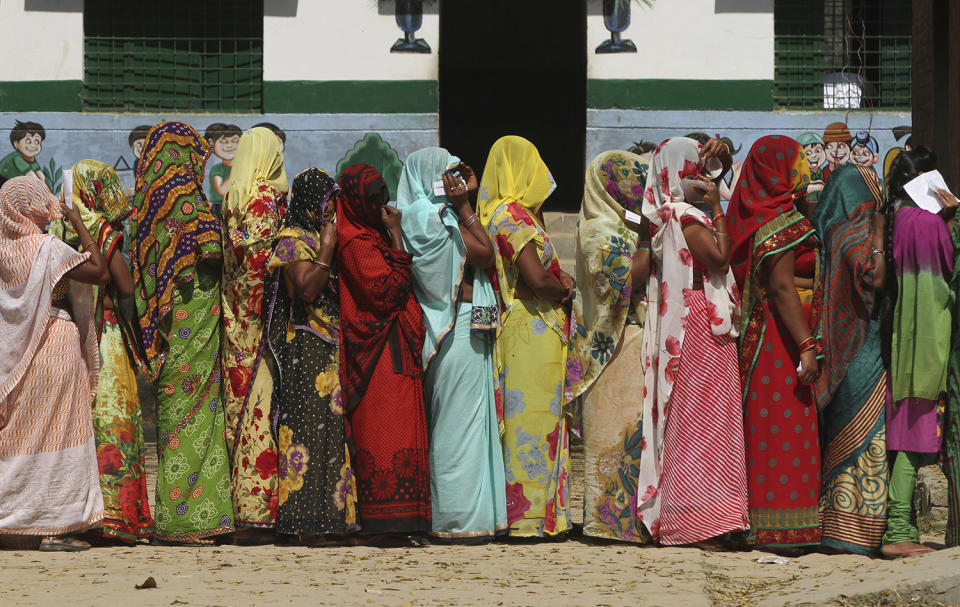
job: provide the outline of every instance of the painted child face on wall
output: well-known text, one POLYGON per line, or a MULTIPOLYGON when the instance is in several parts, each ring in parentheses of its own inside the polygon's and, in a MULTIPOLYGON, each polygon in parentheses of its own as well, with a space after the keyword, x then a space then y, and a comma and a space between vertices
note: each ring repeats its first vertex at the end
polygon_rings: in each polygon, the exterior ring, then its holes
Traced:
POLYGON ((804 146, 804 151, 811 171, 815 171, 825 162, 825 152, 823 147, 820 143, 815 143, 804 146))
POLYGON ((213 151, 222 161, 232 161, 234 158, 238 147, 240 136, 238 135, 221 137, 214 142, 213 151))
POLYGON ((138 160, 141 156, 143 147, 145 143, 145 139, 138 139, 133 142, 131 147, 134 155, 138 160))
POLYGON ((852 162, 855 164, 866 167, 870 167, 878 161, 878 155, 873 154, 868 147, 861 145, 857 145, 852 148, 851 153, 852 162))
POLYGON ((42 137, 37 133, 28 133, 26 136, 16 142, 15 147, 24 157, 33 158, 37 156, 42 150, 42 137))
POLYGON ((850 143, 843 141, 839 142, 830 142, 826 144, 826 155, 828 162, 836 166, 839 166, 847 163, 850 158, 850 143))

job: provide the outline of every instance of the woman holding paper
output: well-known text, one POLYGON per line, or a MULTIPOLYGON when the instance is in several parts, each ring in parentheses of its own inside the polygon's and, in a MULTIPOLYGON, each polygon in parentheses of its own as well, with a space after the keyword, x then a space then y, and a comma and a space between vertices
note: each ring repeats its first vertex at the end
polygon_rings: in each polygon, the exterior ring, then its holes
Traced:
MULTIPOLYGON (((144 441, 141 406, 132 357, 138 349, 130 323, 124 314, 121 299, 132 298, 134 289, 133 279, 121 252, 123 244, 122 221, 132 212, 132 203, 126 196, 117 174, 109 165, 93 160, 83 160, 64 173, 64 190, 73 194, 72 202, 109 266, 111 280, 96 291, 95 323, 98 330, 101 367, 97 394, 93 406, 93 424, 105 510, 101 533, 106 537, 130 544, 153 535, 154 524, 148 502, 144 441)), ((79 251, 82 246, 79 235, 66 218, 52 223, 48 230, 79 251)))
POLYGON ((92 400, 96 391, 99 361, 93 315, 93 299, 88 284, 104 284, 109 278, 108 263, 87 229, 76 206, 69 207, 58 201, 42 182, 31 176, 10 178, 0 189, 0 301, 4 302, 0 322, 0 464, 0 537, 33 536, 25 542, 46 551, 75 551, 90 548, 89 544, 66 535, 99 526, 104 514, 91 416, 92 400), (79 252, 44 230, 49 221, 65 216, 77 234, 81 248, 79 252))
POLYGON ((888 556, 905 556, 931 550, 920 544, 912 498, 919 466, 935 462, 941 447, 942 433, 939 402, 947 387, 954 295, 950 287, 954 271, 954 247, 944 218, 919 207, 907 193, 909 183, 923 173, 936 169, 936 156, 930 148, 922 147, 900 153, 891 165, 887 178, 888 205, 897 205, 893 223, 892 259, 896 274, 896 303, 893 310, 890 336, 890 365, 891 389, 887 399, 887 449, 896 452, 890 477, 888 525, 883 540, 883 553, 888 556))
POLYGON ((450 541, 482 541, 506 530, 507 518, 503 459, 496 404, 497 400, 492 354, 494 334, 499 323, 496 293, 485 270, 494 264, 494 250, 468 199, 479 187, 472 169, 442 148, 424 148, 409 155, 405 161, 398 190, 398 210, 402 211, 401 224, 405 248, 412 256, 413 288, 423 313, 427 336, 422 352, 424 372, 424 394, 428 414, 432 516, 432 535, 450 541), (434 183, 442 183, 442 193, 437 195, 434 183))
POLYGON ((766 136, 756 141, 749 152, 727 212, 727 227, 732 237, 732 269, 743 292, 740 363, 742 394, 744 399, 751 532, 758 545, 797 553, 799 547, 819 545, 821 536, 819 513, 820 487, 820 455, 817 416, 811 385, 819 373, 817 327, 819 294, 819 244, 811 223, 798 211, 810 180, 810 168, 799 142, 784 136, 766 136))
POLYGON ((743 429, 736 341, 739 319, 739 296, 730 265, 730 239, 715 182, 702 175, 707 157, 720 156, 729 167, 729 151, 723 143, 711 141, 703 147, 691 138, 675 137, 660 144, 651 162, 641 209, 651 231, 652 270, 647 287, 648 304, 641 351, 644 373, 642 438, 637 503, 638 516, 654 540, 664 544, 697 544, 709 549, 722 548, 713 538, 748 528, 743 429), (683 182, 686 178, 702 183, 703 199, 714 219, 685 200, 683 182))

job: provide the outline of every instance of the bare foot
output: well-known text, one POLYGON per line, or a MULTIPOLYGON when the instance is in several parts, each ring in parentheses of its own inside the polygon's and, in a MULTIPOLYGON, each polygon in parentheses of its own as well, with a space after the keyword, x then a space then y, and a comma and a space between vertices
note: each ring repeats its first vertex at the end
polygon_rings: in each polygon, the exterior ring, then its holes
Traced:
POLYGON ((883 545, 881 551, 884 556, 890 558, 903 558, 934 551, 929 547, 914 542, 906 541, 892 544, 887 544, 883 545))

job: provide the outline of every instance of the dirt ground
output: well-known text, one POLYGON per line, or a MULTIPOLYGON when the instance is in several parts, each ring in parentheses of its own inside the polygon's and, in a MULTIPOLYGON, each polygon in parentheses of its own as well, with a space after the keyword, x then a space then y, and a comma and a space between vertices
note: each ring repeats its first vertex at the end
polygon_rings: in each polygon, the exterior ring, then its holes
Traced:
MULTIPOLYGON (((688 548, 655 548, 573 538, 561 542, 495 543, 483 546, 429 546, 418 548, 345 547, 341 548, 261 547, 161 548, 142 545, 128 548, 97 548, 78 554, 51 554, 19 550, 0 550, 0 605, 114 605, 142 607, 177 605, 202 606, 281 605, 578 605, 751 606, 784 605, 911 606, 928 607, 960 603, 960 549, 944 550, 902 561, 887 561, 858 556, 812 554, 780 564, 760 564, 757 560, 770 555, 759 552, 712 553, 688 548), (135 589, 152 576, 156 588, 135 589)), ((929 543, 942 546, 942 520, 923 520, 929 543)), ((574 448, 574 479, 582 478, 580 450, 574 448)), ((151 444, 149 478, 155 479, 155 453, 151 444)), ((575 482, 571 503, 578 504, 582 484, 575 482)), ((572 513, 576 522, 583 516, 577 507, 572 513)))

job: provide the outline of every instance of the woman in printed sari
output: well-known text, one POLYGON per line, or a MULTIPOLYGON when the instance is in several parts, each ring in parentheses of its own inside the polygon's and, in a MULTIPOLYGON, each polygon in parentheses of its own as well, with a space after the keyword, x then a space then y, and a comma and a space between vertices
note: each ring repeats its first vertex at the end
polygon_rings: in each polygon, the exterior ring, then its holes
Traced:
POLYGON ((339 300, 334 256, 337 242, 336 207, 337 184, 326 172, 312 167, 299 173, 293 180, 290 204, 268 263, 265 356, 272 357, 276 371, 272 394, 273 430, 279 450, 279 471, 277 532, 305 545, 329 544, 356 527, 356 483, 350 461, 339 380, 339 300))
MULTIPOLYGON (((942 424, 943 431, 942 446, 942 468, 948 482, 948 518, 945 535, 945 543, 948 548, 960 545, 960 308, 955 308, 955 318, 951 333, 950 357, 948 361, 947 394, 946 404, 942 424)), ((960 224, 955 220, 956 206, 953 211, 946 211, 952 217, 948 224, 954 249, 953 270, 950 285, 952 295, 957 306, 960 301, 960 224)), ((945 191, 940 191, 937 196, 946 209, 952 204, 956 204, 957 199, 945 191)))
POLYGON ((422 353, 425 397, 428 414, 433 535, 441 539, 478 542, 506 529, 506 503, 502 449, 500 441, 492 355, 493 332, 499 324, 496 295, 485 269, 494 263, 493 248, 467 197, 477 191, 477 181, 472 169, 441 148, 426 148, 408 155, 401 175, 397 208, 402 211, 402 226, 405 249, 411 253, 414 293, 422 309, 427 336, 422 353), (432 185, 442 180, 446 194, 436 195, 432 185), (463 180, 444 172, 450 167, 456 167, 463 180))
POLYGON ((886 385, 886 374, 881 354, 880 319, 883 280, 885 275, 883 202, 881 185, 874 170, 854 165, 846 165, 833 170, 813 213, 812 222, 823 241, 823 272, 824 298, 819 328, 825 356, 820 375, 814 385, 816 403, 820 411, 823 470, 823 483, 820 515, 823 546, 830 549, 863 554, 877 554, 886 524, 888 473, 884 408, 886 385))
POLYGON ((643 435, 637 498, 638 515, 654 540, 666 545, 699 544, 712 549, 721 548, 716 537, 748 528, 742 413, 736 343, 739 296, 729 264, 730 242, 716 184, 701 175, 704 158, 718 156, 730 167, 729 149, 717 140, 703 147, 691 138, 674 137, 660 144, 652 159, 641 209, 650 226, 653 269, 648 282, 648 304, 642 347, 644 376, 643 435), (712 212, 713 219, 684 199, 683 179, 695 179, 703 183, 704 203, 712 212))
POLYGON ((109 278, 107 263, 85 226, 76 207, 68 209, 34 176, 10 178, 0 189, 0 369, 0 537, 5 545, 13 535, 17 547, 39 546, 43 551, 75 551, 89 548, 89 544, 64 535, 98 526, 104 515, 91 417, 92 400, 97 388, 98 359, 92 295, 87 284, 104 284, 109 278), (80 253, 43 230, 48 222, 65 214, 82 245, 80 253))
POLYGON ((229 187, 223 206, 222 238, 224 255, 222 284, 224 345, 223 350, 224 376, 229 380, 224 390, 228 448, 231 452, 232 491, 238 529, 236 540, 241 543, 271 542, 277 515, 278 495, 277 449, 270 427, 271 412, 272 374, 269 369, 258 370, 258 366, 268 364, 269 359, 262 356, 264 281, 266 266, 285 209, 288 184, 283 165, 282 143, 273 132, 263 127, 256 127, 242 134, 231 170, 229 187))
POLYGON ((640 236, 637 231, 648 232, 646 222, 642 227, 625 218, 625 211, 640 215, 649 159, 625 151, 608 151, 596 156, 587 169, 584 197, 577 224, 576 281, 571 316, 571 334, 566 365, 565 402, 581 397, 585 468, 583 534, 595 537, 640 542, 649 540, 642 525, 636 525, 636 501, 642 440, 643 376, 636 371, 642 367, 641 344, 646 313, 645 285, 650 272, 650 236, 640 236))
MULTIPOLYGON (((128 543, 153 536, 153 523, 148 501, 142 414, 132 357, 137 346, 129 320, 124 317, 120 300, 134 296, 133 278, 121 252, 123 245, 122 221, 131 213, 132 206, 115 171, 107 165, 93 160, 82 160, 73 166, 73 201, 94 241, 108 263, 111 280, 96 292, 95 324, 98 330, 101 366, 97 394, 93 404, 93 421, 105 515, 100 532, 105 537, 128 543)), ((49 231, 79 251, 82 245, 77 233, 65 219, 52 223, 49 231)))
POLYGON ((567 342, 567 315, 564 308, 572 298, 573 279, 560 269, 556 253, 545 229, 541 208, 555 185, 534 144, 518 136, 506 136, 496 141, 490 151, 482 179, 478 202, 478 217, 496 247, 496 269, 502 305, 501 326, 497 334, 494 366, 504 393, 504 455, 509 533, 513 537, 538 537, 559 535, 569 530, 569 449, 567 420, 563 412, 563 387, 567 342))
MULTIPOLYGON (((893 262, 897 279, 897 296, 892 318, 891 353, 891 392, 888 396, 886 409, 887 449, 894 452, 890 477, 888 522, 882 549, 885 556, 907 556, 932 550, 920 544, 913 499, 918 470, 922 466, 934 462, 941 449, 941 398, 946 393, 954 298, 949 286, 954 270, 954 250, 946 218, 920 208, 907 195, 903 186, 921 173, 936 169, 936 155, 928 148, 921 146, 913 150, 901 152, 891 165, 887 178, 888 204, 896 204, 893 226, 893 262)), ((941 204, 955 211, 956 201, 952 196, 940 194, 941 204)))
POLYGON ((219 222, 211 213, 202 188, 204 166, 210 152, 207 142, 191 127, 181 122, 167 122, 154 126, 147 135, 139 164, 130 233, 134 235, 130 252, 139 335, 144 350, 143 372, 153 383, 156 392, 159 461, 155 509, 155 542, 185 545, 210 545, 209 537, 234 531, 228 452, 225 445, 219 355, 221 327, 220 271, 221 251, 219 222))
POLYGON ((740 173, 740 178, 727 211, 728 230, 732 238, 732 267, 743 294, 740 363, 741 381, 745 414, 750 522, 758 545, 779 551, 798 552, 804 546, 815 546, 820 544, 819 501, 821 488, 817 412, 811 385, 819 373, 819 346, 813 330, 817 325, 820 305, 819 246, 812 225, 797 210, 796 201, 804 196, 810 175, 801 146, 791 138, 775 135, 762 137, 754 143, 740 173))
POLYGON ((363 534, 381 536, 367 539, 372 542, 401 542, 381 535, 391 533, 413 535, 430 533, 431 527, 427 430, 424 408, 421 355, 426 335, 421 310, 414 297, 411 254, 403 250, 400 211, 387 205, 390 190, 375 168, 360 163, 345 169, 338 180, 341 190, 337 201, 338 259, 340 274, 341 362, 340 371, 342 394, 355 447, 353 464, 357 479, 359 519, 363 534))

